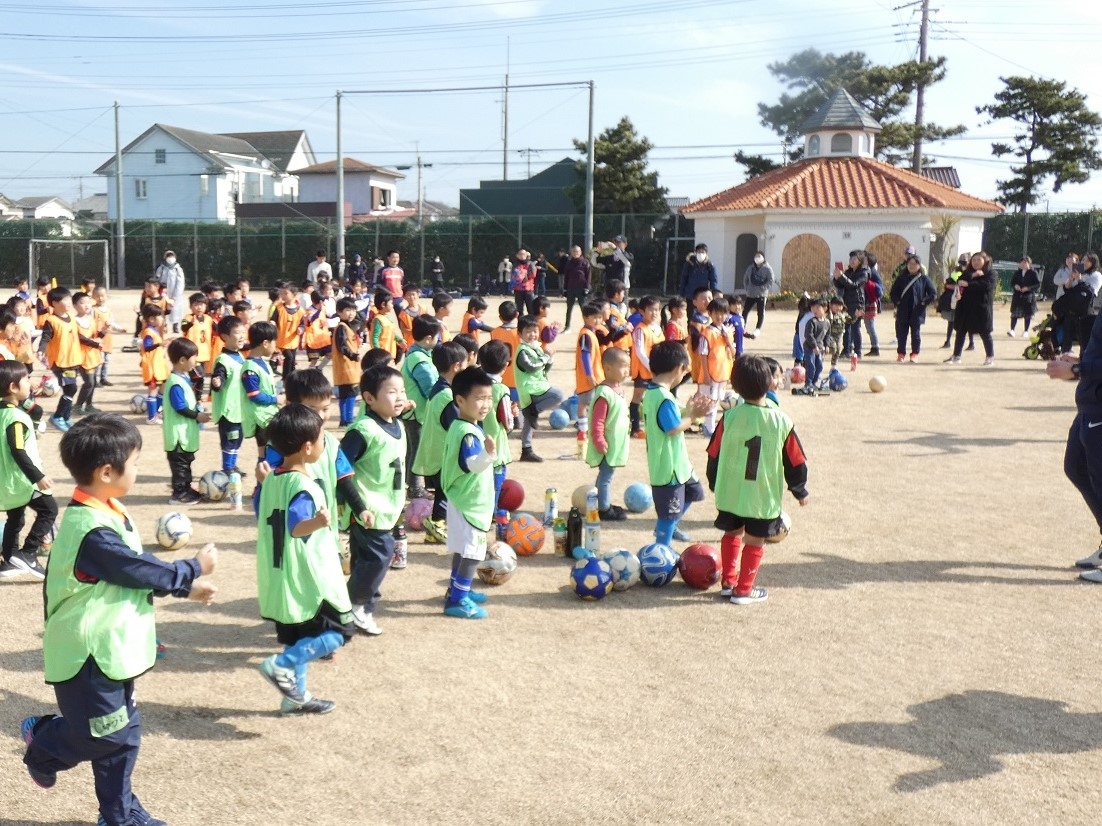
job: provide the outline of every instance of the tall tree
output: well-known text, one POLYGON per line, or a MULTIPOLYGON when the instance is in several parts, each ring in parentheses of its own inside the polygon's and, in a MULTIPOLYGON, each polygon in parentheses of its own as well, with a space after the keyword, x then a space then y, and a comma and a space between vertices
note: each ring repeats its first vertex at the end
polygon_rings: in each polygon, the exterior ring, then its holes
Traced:
POLYGON ((1010 155, 1021 160, 1021 165, 1009 167, 1013 177, 996 183, 1000 193, 999 201, 1021 213, 1041 199, 1043 181, 1051 176, 1053 192, 1059 192, 1065 184, 1087 182, 1091 171, 1102 168, 1102 156, 1099 152, 1096 132, 1102 124, 1102 118, 1087 107, 1085 95, 1061 82, 1031 77, 1013 76, 1001 79, 1006 87, 995 94, 995 103, 976 108, 978 113, 987 115, 993 120, 1011 120, 1021 128, 1013 139, 1013 144, 998 142, 992 143, 992 153, 997 157, 1010 155))
MULTIPOLYGON (((876 142, 878 156, 890 163, 897 164, 909 159, 915 142, 916 128, 912 120, 901 115, 910 106, 915 89, 923 81, 928 88, 946 76, 945 57, 920 63, 914 61, 891 66, 874 65, 863 52, 849 52, 839 55, 824 53, 812 48, 798 53, 785 61, 771 64, 767 68, 787 89, 776 104, 759 103, 758 112, 762 125, 770 128, 782 138, 787 157, 793 161, 802 156, 800 125, 839 88, 844 88, 884 127, 876 142)), ((923 141, 928 142, 963 133, 966 128, 962 125, 943 127, 927 121, 922 128, 923 141)), ((744 155, 735 160, 747 167, 751 175, 760 174, 763 158, 744 155)))
MULTIPOLYGON (((629 118, 625 116, 613 127, 607 129, 595 138, 594 212, 602 214, 662 214, 668 211, 665 199, 668 190, 658 184, 658 173, 647 171, 649 152, 654 145, 644 137, 639 136, 629 118)), ((573 200, 579 213, 584 211, 584 183, 569 188, 567 193, 573 200)), ((587 142, 575 139, 573 143, 576 149, 584 154, 588 149, 587 142)), ((584 179, 585 163, 580 161, 578 168, 584 179)))

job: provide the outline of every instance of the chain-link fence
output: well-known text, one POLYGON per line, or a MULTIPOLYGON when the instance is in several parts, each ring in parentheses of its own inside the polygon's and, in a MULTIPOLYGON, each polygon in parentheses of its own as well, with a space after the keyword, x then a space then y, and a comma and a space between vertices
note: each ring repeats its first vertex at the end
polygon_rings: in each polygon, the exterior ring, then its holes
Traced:
POLYGON ((1056 271, 1062 267, 1069 251, 1081 255, 1085 252, 1095 250, 1102 241, 1102 226, 1099 221, 1100 213, 1090 211, 1057 213, 1012 213, 994 217, 985 222, 984 249, 997 261, 1018 261, 1027 254, 1036 265, 1043 266, 1045 274, 1045 291, 1052 295, 1051 280, 1056 271))
MULTIPOLYGON (((326 250, 331 262, 335 262, 336 238, 335 223, 322 220, 250 219, 234 223, 126 221, 125 284, 138 287, 155 269, 167 248, 174 251, 192 287, 208 281, 221 283, 242 275, 261 288, 283 279, 301 280, 317 250, 326 250)), ((501 260, 523 246, 535 256, 542 252, 554 266, 560 250, 583 242, 584 221, 581 216, 442 218, 423 222, 380 220, 346 226, 345 249, 349 259, 357 252, 369 262, 393 249, 400 252, 407 277, 428 284, 434 256, 439 256, 445 266, 445 282, 450 289, 467 289, 476 284, 480 275, 494 276, 501 260)), ((685 255, 692 250, 692 221, 673 215, 597 215, 594 221, 595 242, 623 234, 635 259, 631 282, 639 287, 659 289, 667 271, 674 283, 685 255)), ((33 239, 105 239, 110 241, 110 264, 113 282, 117 284, 114 227, 109 223, 38 220, 0 223, 0 279, 10 282, 14 276, 28 274, 28 240, 33 239)), ((70 286, 86 275, 101 276, 102 252, 81 256, 65 245, 37 245, 36 269, 70 286)), ((558 280, 552 273, 551 284, 557 290, 558 280)))

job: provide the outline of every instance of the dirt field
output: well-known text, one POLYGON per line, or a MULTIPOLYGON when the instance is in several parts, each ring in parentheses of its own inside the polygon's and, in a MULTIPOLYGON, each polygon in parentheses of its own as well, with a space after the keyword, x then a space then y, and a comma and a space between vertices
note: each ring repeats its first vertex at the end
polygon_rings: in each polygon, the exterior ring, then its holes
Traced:
MULTIPOLYGON (((795 526, 788 541, 768 548, 758 580, 771 594, 765 604, 740 607, 677 582, 661 590, 641 586, 593 604, 578 600, 567 585, 568 563, 545 552, 523 562, 511 582, 491 592, 488 621, 464 622, 441 616, 447 562, 444 552, 411 535, 410 568, 388 575, 379 613, 382 637, 357 639, 330 664, 311 665, 311 691, 338 702, 337 712, 319 719, 281 719, 276 692, 256 673, 261 658, 277 650, 271 627, 259 619, 255 596, 255 523, 217 503, 194 506, 195 546, 213 540, 221 549, 218 604, 210 608, 168 598, 159 602, 159 635, 170 647, 166 659, 137 683, 146 733, 134 785, 147 809, 172 824, 515 824, 642 823, 973 824, 1096 823, 1101 799, 1095 780, 1102 767, 1102 704, 1094 695, 1100 641, 1093 628, 1102 588, 1078 582, 1070 563, 1095 548, 1096 531, 1086 507, 1062 474, 1062 446, 1074 412, 1072 384, 1049 382, 1040 363, 1022 360, 1023 342, 1006 338, 1006 309, 997 309, 997 366, 981 370, 982 353, 966 353, 962 366, 941 365, 944 323, 931 319, 923 365, 895 365, 892 345, 861 365, 846 392, 822 399, 783 397, 809 455, 811 503, 802 509, 788 499, 795 526), (874 373, 888 377, 887 392, 873 396, 866 383, 874 373)), ((20 718, 53 710, 53 693, 41 678, 41 585, 22 579, 0 582, 1 822, 5 824, 95 823, 96 807, 89 767, 69 771, 48 793, 35 787, 23 771, 20 718)), ((543 428, 535 440, 545 464, 513 464, 509 474, 526 485, 528 509, 540 513, 544 486, 555 484, 562 496, 596 475, 577 461, 555 458, 573 450, 572 432, 543 428)), ((147 443, 138 484, 127 502, 149 547, 170 491, 159 431, 143 427, 147 443)), ((137 356, 115 352, 111 387, 97 392, 96 405, 120 412, 138 387, 137 356)), ((752 349, 788 359, 794 315, 774 313, 752 349)), ((654 517, 639 516, 602 532, 605 546, 637 548, 650 540, 654 517)), ((685 522, 695 539, 718 543, 711 495, 685 522)), ((71 486, 54 450, 59 434, 43 436, 43 454, 63 505, 71 486)), ((646 477, 644 446, 634 441, 629 469, 618 474, 613 492, 646 477)), ((553 378, 572 391, 573 341, 562 343, 553 378)), ((217 435, 207 429, 196 471, 218 467, 217 435)), ((690 436, 690 456, 703 476, 705 441, 690 436)), ((119 295, 116 319, 129 325, 134 297, 119 295)), ((891 318, 880 317, 881 339, 891 341, 891 318)))

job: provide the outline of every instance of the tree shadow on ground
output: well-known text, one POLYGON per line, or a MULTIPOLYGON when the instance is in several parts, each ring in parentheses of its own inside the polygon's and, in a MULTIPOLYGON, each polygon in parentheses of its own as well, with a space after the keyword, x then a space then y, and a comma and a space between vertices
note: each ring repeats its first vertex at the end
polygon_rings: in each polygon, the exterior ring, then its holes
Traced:
POLYGON ((1030 586, 1077 586, 1082 584, 1076 579, 1069 577, 1070 568, 1059 566, 1028 565, 962 560, 905 560, 877 562, 863 562, 832 554, 806 553, 800 559, 810 558, 813 562, 801 561, 772 563, 766 555, 762 570, 762 583, 776 587, 837 590, 861 583, 901 583, 916 584, 939 583, 968 584, 996 584, 1030 586), (1012 572, 1040 573, 1051 572, 1053 576, 1015 576, 1012 572))
POLYGON ((1102 713, 1068 713, 1066 703, 1035 697, 1023 697, 995 691, 968 691, 909 706, 907 711, 913 719, 905 723, 867 722, 841 724, 827 730, 831 736, 850 744, 895 750, 937 761, 938 767, 900 775, 892 786, 897 792, 917 792, 942 784, 973 780, 1000 772, 1005 767, 998 757, 1020 754, 1074 754, 1102 748, 1102 713))
POLYGON ((1071 413, 1077 412, 1075 405, 1051 405, 1047 406, 1041 405, 1036 406, 1015 406, 1005 408, 1006 410, 1016 412, 1039 413, 1043 414, 1060 412, 1071 413))
POLYGON ((1063 444, 1067 441, 1064 437, 1049 439, 1003 437, 977 437, 963 436, 957 433, 929 431, 910 431, 918 434, 909 438, 900 437, 883 440, 865 440, 864 444, 887 446, 898 448, 909 446, 928 449, 932 453, 913 453, 908 455, 923 457, 966 453, 974 449, 1012 447, 1025 444, 1063 444))

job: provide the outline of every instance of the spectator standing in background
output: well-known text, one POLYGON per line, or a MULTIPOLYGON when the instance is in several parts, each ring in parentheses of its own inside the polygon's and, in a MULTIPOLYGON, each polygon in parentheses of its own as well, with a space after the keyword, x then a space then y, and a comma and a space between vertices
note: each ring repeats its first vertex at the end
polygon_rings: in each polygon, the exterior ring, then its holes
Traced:
POLYGON ((498 284, 508 289, 513 269, 513 264, 506 255, 499 264, 497 270, 498 284))
POLYGON ((581 246, 575 245, 570 248, 570 253, 560 270, 563 287, 567 301, 567 307, 564 332, 569 330, 573 307, 576 303, 580 307, 584 305, 586 297, 591 289, 591 268, 590 263, 582 254, 581 246))
POLYGON ((444 279, 445 267, 439 255, 434 256, 431 271, 431 280, 434 292, 445 292, 444 279))
POLYGON ((549 265, 544 254, 540 253, 537 257, 535 264, 536 270, 535 293, 537 297, 546 296, 547 292, 546 282, 549 269, 549 265))
POLYGON ((1008 336, 1014 337, 1018 318, 1024 319, 1023 338, 1029 338, 1033 318, 1037 308, 1037 293, 1041 284, 1039 277, 1033 268, 1031 259, 1027 256, 1020 260, 1019 267, 1011 278, 1012 291, 1011 302, 1011 324, 1008 336))
POLYGON ((332 279, 332 266, 326 261, 327 255, 326 250, 318 250, 314 261, 310 262, 307 267, 306 272, 306 280, 318 284, 322 279, 332 279))
POLYGON ((604 279, 606 283, 612 280, 618 280, 623 282, 625 286, 625 295, 630 289, 630 276, 634 259, 632 254, 627 251, 628 242, 624 235, 616 235, 611 242, 602 242, 598 244, 593 263, 603 268, 604 272, 604 279))
POLYGON ((171 250, 166 250, 161 264, 157 268, 154 275, 165 288, 164 297, 169 301, 168 320, 172 326, 172 332, 179 333, 181 323, 187 303, 184 299, 186 281, 183 268, 178 263, 175 253, 171 250))
POLYGON ((516 252, 516 263, 511 271, 510 286, 514 295, 514 300, 518 310, 527 315, 535 315, 534 307, 536 271, 535 264, 531 261, 529 252, 522 248, 516 252))
POLYGON ((747 337, 755 338, 761 334, 767 298, 771 294, 776 290, 777 283, 774 271, 766 259, 764 252, 759 250, 755 255, 752 264, 748 266, 744 274, 744 287, 746 291, 746 300, 744 308, 744 318, 748 321, 751 308, 756 310, 756 320, 755 329, 746 333, 747 337))
MULTIPOLYGON (((870 349, 866 355, 876 357, 880 355, 878 337, 875 324, 875 320, 881 309, 881 299, 884 293, 884 283, 877 265, 878 261, 877 256, 873 253, 866 251, 866 260, 869 271, 869 278, 865 285, 865 303, 864 328, 869 337, 870 349)), ((910 261, 910 257, 906 260, 910 261)))
POLYGON ((348 280, 351 281, 355 280, 366 281, 368 266, 359 253, 354 253, 352 261, 348 266, 346 274, 348 280))
POLYGON ((404 271, 400 264, 400 253, 396 250, 392 250, 387 253, 387 263, 377 271, 377 286, 389 291, 394 301, 401 301, 403 294, 404 271))
POLYGON ((691 303, 699 287, 706 287, 714 293, 718 290, 718 279, 714 264, 709 260, 707 244, 700 243, 696 245, 694 252, 688 256, 682 266, 681 273, 679 294, 691 303))

